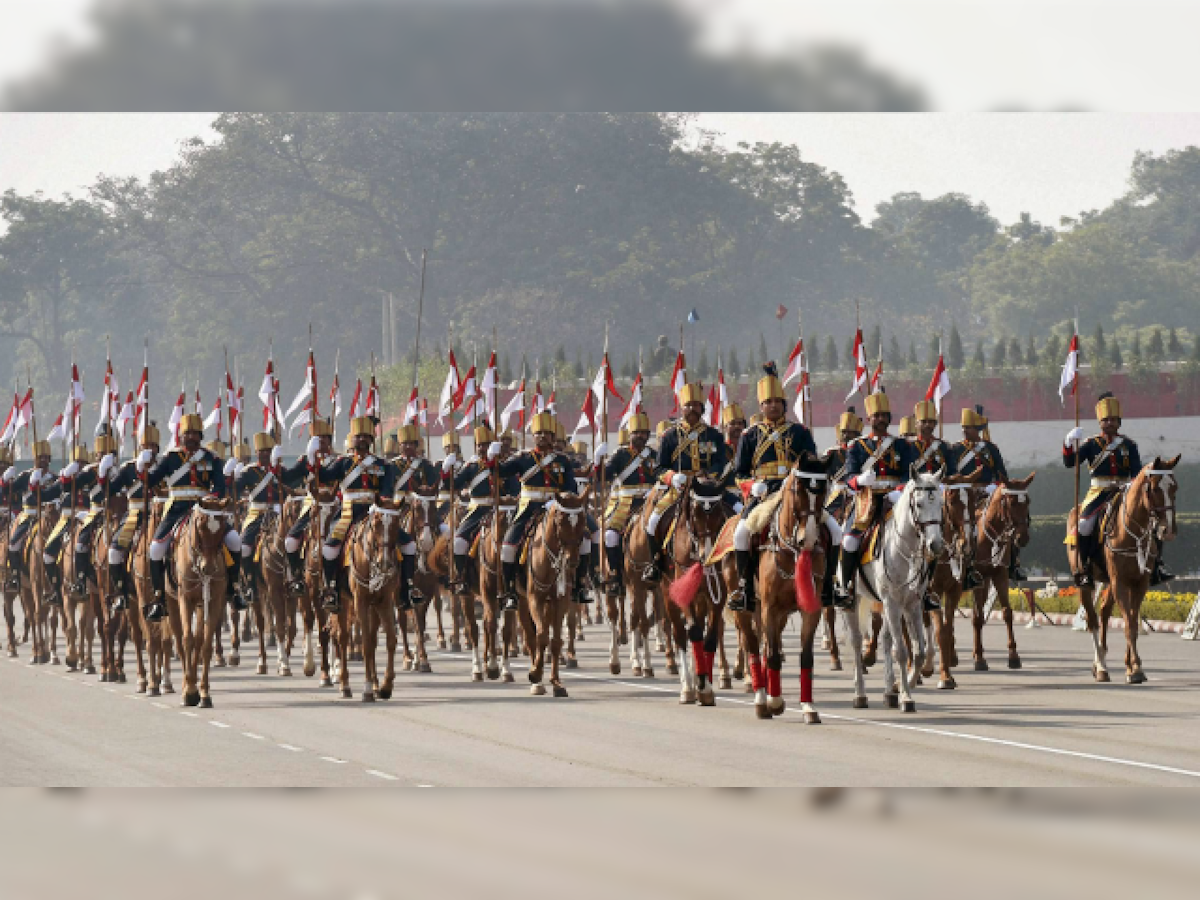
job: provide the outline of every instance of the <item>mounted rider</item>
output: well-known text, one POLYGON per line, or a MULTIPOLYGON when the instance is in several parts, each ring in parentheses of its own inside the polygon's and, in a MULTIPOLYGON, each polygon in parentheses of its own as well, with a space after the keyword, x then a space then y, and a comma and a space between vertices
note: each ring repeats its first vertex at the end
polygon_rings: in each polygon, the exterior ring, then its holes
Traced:
POLYGON ((458 474, 463 467, 463 456, 457 432, 450 430, 442 435, 441 442, 444 458, 442 468, 444 476, 439 491, 438 498, 439 514, 443 521, 447 520, 450 514, 450 503, 454 501, 456 494, 454 483, 458 474))
POLYGON ((620 446, 609 458, 607 443, 602 443, 596 448, 595 461, 597 467, 603 467, 604 478, 609 490, 604 520, 605 528, 604 543, 609 578, 606 587, 609 593, 615 595, 620 592, 624 569, 623 536, 629 522, 639 515, 647 497, 654 487, 657 464, 653 450, 649 447, 650 421, 648 415, 639 412, 632 415, 628 423, 630 443, 620 446))
MULTIPOLYGON (((952 456, 958 474, 973 477, 986 496, 990 498, 998 487, 1009 478, 1000 450, 991 440, 988 431, 988 421, 980 404, 972 408, 964 408, 960 418, 964 439, 952 448, 952 456)), ((1021 583, 1026 577, 1019 565, 1018 549, 1014 543, 1011 549, 1008 572, 1011 583, 1021 583)))
MULTIPOLYGON (((182 447, 168 452, 154 464, 154 451, 145 448, 138 456, 136 466, 139 473, 144 472, 147 483, 152 488, 163 482, 167 485, 169 498, 149 548, 149 565, 153 591, 152 601, 144 606, 143 613, 148 622, 159 622, 166 616, 165 597, 166 560, 173 541, 174 529, 203 497, 226 497, 226 483, 223 469, 217 456, 209 449, 201 446, 204 425, 198 414, 186 414, 179 423, 182 447)), ((236 591, 240 566, 241 544, 239 534, 231 528, 224 534, 224 543, 230 554, 227 570, 227 599, 232 599, 236 591)))
POLYGON ((856 494, 852 527, 843 536, 838 578, 834 590, 834 605, 843 608, 851 608, 856 576, 862 553, 862 539, 867 532, 899 498, 903 486, 910 478, 910 471, 916 457, 911 443, 888 434, 891 421, 890 401, 883 391, 867 396, 865 404, 872 431, 854 441, 848 451, 846 469, 847 485, 856 494))
MULTIPOLYGON (((351 420, 350 435, 353 445, 349 452, 337 457, 327 464, 317 461, 321 443, 318 437, 311 438, 306 453, 310 466, 315 468, 322 484, 338 484, 342 499, 342 512, 322 547, 324 587, 323 606, 328 611, 340 611, 340 594, 338 583, 345 541, 352 525, 366 518, 379 497, 392 497, 395 493, 397 470, 393 464, 372 454, 371 450, 375 437, 375 420, 370 417, 359 417, 351 420)), ((412 577, 415 571, 417 547, 415 541, 401 528, 397 543, 401 553, 401 574, 398 604, 401 609, 410 608, 413 601, 422 599, 412 587, 412 577)))
POLYGON ((703 421, 705 399, 701 385, 687 382, 678 391, 677 400, 683 410, 682 418, 669 426, 662 434, 658 450, 657 475, 665 481, 666 488, 659 497, 645 525, 652 556, 642 576, 647 583, 654 584, 660 580, 664 563, 664 552, 661 538, 657 533, 660 522, 677 504, 691 479, 701 475, 718 481, 728 460, 727 447, 721 432, 703 421))
POLYGON ((734 514, 740 513, 744 506, 744 500, 738 481, 735 463, 739 442, 748 425, 742 406, 734 401, 722 409, 722 426, 726 444, 727 461, 722 474, 722 482, 725 489, 724 501, 734 514))
POLYGON ((285 497, 284 489, 298 486, 303 480, 303 470, 281 468, 282 450, 271 433, 262 432, 252 435, 256 461, 248 465, 237 464, 234 471, 237 498, 246 501, 246 517, 243 521, 241 535, 244 582, 239 596, 247 604, 254 603, 258 580, 262 575, 258 547, 264 520, 271 511, 278 517, 282 514, 282 504, 285 497))
MULTIPOLYGON (((836 443, 825 451, 824 455, 833 474, 830 479, 831 484, 825 500, 825 510, 839 526, 839 534, 843 530, 847 519, 852 514, 854 493, 846 484, 846 469, 849 447, 861 435, 863 424, 853 405, 840 415, 835 430, 836 443)), ((826 606, 832 605, 834 597, 833 591, 840 554, 831 550, 826 559, 826 570, 822 585, 822 603, 826 606)))
MULTIPOLYGON (((728 608, 732 611, 755 611, 754 557, 753 548, 755 534, 748 521, 750 514, 761 504, 771 502, 766 498, 775 496, 789 475, 804 458, 816 458, 816 447, 811 432, 804 425, 787 422, 785 395, 773 363, 764 365, 765 376, 758 381, 757 392, 762 421, 751 426, 741 435, 735 462, 735 472, 738 479, 753 479, 750 496, 742 510, 733 537, 739 582, 737 588, 729 595, 728 608)), ((839 528, 826 514, 833 529, 839 528)))
MULTIPOLYGON (((502 599, 508 604, 515 600, 519 570, 518 554, 533 521, 562 492, 578 493, 579 489, 572 462, 566 455, 555 450, 557 429, 557 422, 552 414, 543 412, 534 416, 530 425, 535 437, 535 448, 516 453, 504 461, 500 459, 502 448, 500 442, 492 441, 487 452, 488 464, 495 466, 502 480, 516 476, 520 481, 520 501, 516 514, 504 536, 501 550, 502 582, 502 599)), ((576 601, 583 602, 578 587, 586 576, 591 547, 591 536, 585 536, 581 544, 577 581, 576 601)))
POLYGON ((34 468, 18 474, 11 464, 1 477, 9 487, 10 496, 22 496, 22 511, 10 527, 8 550, 8 578, 6 589, 10 591, 18 590, 20 572, 25 571, 24 552, 28 538, 39 525, 41 509, 56 503, 59 496, 59 479, 49 469, 52 452, 50 441, 40 440, 33 444, 34 468))
MULTIPOLYGON (((318 501, 310 489, 317 484, 314 469, 315 463, 310 465, 309 458, 326 459, 334 455, 333 446, 333 429, 330 420, 319 418, 311 424, 312 434, 309 444, 311 448, 315 437, 315 453, 302 454, 292 466, 282 469, 278 477, 287 486, 301 486, 306 490, 299 515, 285 537, 284 548, 287 559, 289 590, 298 596, 305 590, 304 565, 301 555, 303 544, 311 529, 312 513, 318 501)), ((324 487, 335 488, 333 484, 323 483, 324 487)), ((335 505, 331 502, 324 506, 335 505)))
MULTIPOLYGON (((1095 583, 1092 573, 1092 563, 1096 561, 1101 535, 1097 534, 1097 525, 1102 515, 1143 468, 1137 444, 1128 436, 1120 434, 1122 418, 1120 401, 1109 391, 1100 395, 1095 409, 1101 432, 1083 440, 1083 430, 1078 425, 1068 433, 1064 442, 1063 459, 1066 467, 1073 468, 1082 463, 1087 464, 1091 478, 1089 487, 1078 516, 1076 542, 1079 570, 1074 577, 1079 587, 1092 587, 1095 583)), ((1165 583, 1175 578, 1162 562, 1162 545, 1156 538, 1154 566, 1150 579, 1151 586, 1165 583)))
MULTIPOLYGON (((95 461, 90 463, 86 446, 75 447, 75 459, 60 472, 63 499, 67 504, 68 511, 56 524, 43 548, 43 562, 55 606, 60 599, 62 542, 72 520, 79 520, 73 544, 76 579, 73 589, 81 594, 86 588, 87 579, 97 580, 91 558, 91 545, 95 530, 103 520, 111 495, 109 476, 115 463, 116 441, 110 434, 102 433, 95 440, 95 461)), ((122 603, 117 609, 125 608, 122 603)))
MULTIPOLYGON (((453 541, 454 567, 456 580, 453 587, 459 593, 465 592, 467 584, 474 580, 475 567, 470 551, 483 524, 491 515, 495 499, 495 467, 488 465, 477 453, 453 474, 453 490, 455 497, 464 491, 469 499, 466 516, 458 520, 453 541)), ((479 424, 472 431, 476 448, 485 448, 494 441, 494 433, 488 424, 479 424)), ((503 609, 516 609, 516 601, 514 596, 511 601, 502 597, 503 609)))
MULTIPOLYGON (((128 553, 138 529, 145 525, 144 485, 141 477, 137 457, 122 464, 112 476, 109 491, 112 496, 124 492, 128 502, 126 513, 110 537, 107 557, 110 588, 114 609, 127 609, 127 597, 128 553)), ((144 426, 139 451, 150 451, 150 462, 156 461, 158 455, 160 438, 159 431, 153 422, 147 422, 144 426)), ((153 503, 157 505, 165 504, 168 499, 168 487, 161 483, 151 489, 150 495, 153 503)))

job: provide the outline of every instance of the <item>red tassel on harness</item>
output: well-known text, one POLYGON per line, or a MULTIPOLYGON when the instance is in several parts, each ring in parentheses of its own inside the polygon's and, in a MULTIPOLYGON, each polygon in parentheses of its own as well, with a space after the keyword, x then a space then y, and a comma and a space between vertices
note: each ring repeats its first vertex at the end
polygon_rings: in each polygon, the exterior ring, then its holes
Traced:
POLYGON ((687 608, 692 603, 702 583, 704 576, 704 568, 702 564, 694 563, 683 576, 672 583, 669 589, 670 598, 678 607, 687 608))
POLYGON ((794 580, 798 606, 804 613, 820 613, 821 605, 814 588, 811 552, 807 549, 796 556, 796 560, 794 572, 794 580))

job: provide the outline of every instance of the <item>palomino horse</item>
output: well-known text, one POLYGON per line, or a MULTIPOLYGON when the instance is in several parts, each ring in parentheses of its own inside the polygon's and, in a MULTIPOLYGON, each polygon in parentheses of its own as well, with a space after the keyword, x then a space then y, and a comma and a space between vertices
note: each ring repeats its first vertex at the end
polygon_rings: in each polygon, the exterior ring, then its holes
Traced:
POLYGON ((720 568, 706 563, 730 513, 723 502, 724 489, 720 482, 704 477, 691 478, 678 502, 670 548, 673 567, 667 591, 671 601, 667 607, 674 639, 681 652, 681 704, 698 702, 703 706, 716 705, 712 680, 713 661, 720 641, 725 594, 720 568), (692 650, 691 659, 683 649, 690 640, 692 650))
MULTIPOLYGON (((936 565, 930 585, 930 591, 942 600, 941 609, 931 614, 931 633, 926 637, 931 647, 935 639, 938 650, 940 676, 937 687, 942 690, 954 689, 957 685, 950 670, 958 665, 954 639, 955 617, 964 588, 963 580, 974 558, 977 491, 971 480, 957 475, 946 478, 943 502, 943 525, 944 549, 936 565)), ((931 675, 930 670, 921 674, 931 675)))
POLYGON ((862 661, 862 646, 857 608, 864 589, 880 597, 883 605, 884 627, 883 631, 884 691, 885 704, 892 709, 902 706, 904 712, 916 712, 916 705, 911 694, 912 678, 922 668, 926 651, 926 638, 921 619, 922 600, 928 586, 931 564, 942 552, 944 545, 942 530, 942 480, 944 469, 932 474, 914 473, 901 492, 890 517, 881 525, 873 558, 859 569, 852 608, 844 611, 843 620, 847 627, 855 657, 854 674, 854 708, 867 708, 862 661), (911 677, 909 670, 909 652, 903 637, 905 627, 917 644, 911 677), (898 687, 893 662, 899 669, 898 687))
POLYGON ((259 674, 265 674, 265 646, 263 632, 273 627, 276 653, 276 671, 279 676, 288 677, 292 675, 290 660, 296 637, 296 619, 298 600, 288 588, 287 558, 284 543, 289 525, 285 527, 283 515, 274 509, 263 511, 264 518, 257 550, 259 560, 256 589, 258 600, 255 610, 259 633, 260 649, 259 674))
POLYGON ((403 504, 404 513, 400 523, 417 544, 417 560, 412 585, 423 598, 408 610, 398 610, 403 648, 402 668, 406 671, 432 672, 427 653, 425 631, 428 610, 433 599, 441 591, 441 577, 432 560, 440 533, 438 515, 437 491, 435 487, 427 492, 412 492, 403 504), (410 650, 408 640, 409 622, 413 623, 416 648, 415 656, 410 650))
MULTIPOLYGON (((1177 533, 1175 504, 1177 481, 1174 471, 1181 456, 1165 461, 1158 457, 1140 471, 1117 498, 1108 514, 1103 536, 1103 550, 1094 565, 1096 580, 1103 584, 1098 622, 1091 586, 1081 589, 1081 599, 1094 645, 1093 677, 1099 682, 1111 681, 1106 665, 1108 616, 1115 601, 1120 606, 1124 620, 1126 643, 1125 663, 1127 684, 1141 684, 1147 680, 1136 647, 1141 625, 1140 607, 1147 592, 1157 550, 1156 543, 1173 541, 1177 533)), ((1073 570, 1078 570, 1078 560, 1073 544, 1069 550, 1073 570)), ((1072 510, 1068 525, 1070 534, 1074 534, 1077 510, 1072 510)))
MULTIPOLYGON (((642 577, 649 561, 649 546, 641 515, 631 516, 622 536, 624 565, 622 576, 622 590, 617 597, 606 592, 606 611, 610 626, 610 674, 617 675, 621 673, 619 646, 623 643, 622 634, 626 627, 625 610, 628 603, 628 638, 631 670, 635 677, 654 678, 654 672, 649 639, 650 626, 658 620, 660 610, 665 615, 665 593, 661 583, 650 584, 642 577)), ((679 674, 673 655, 668 657, 667 668, 668 674, 679 674)), ((654 502, 648 497, 642 509, 654 502)))
POLYGON ((176 644, 180 650, 183 673, 183 705, 212 708, 209 679, 216 629, 220 627, 226 602, 226 568, 224 537, 232 521, 231 501, 203 498, 195 503, 190 513, 179 526, 173 550, 174 578, 167 587, 169 617, 176 644))
MULTIPOLYGON (((759 634, 752 612, 736 613, 737 628, 746 652, 755 698, 755 714, 762 720, 783 714, 786 706, 782 693, 783 631, 793 611, 801 610, 800 693, 801 708, 805 723, 819 724, 821 720, 812 698, 815 635, 821 620, 820 596, 827 550, 822 546, 820 525, 827 482, 826 463, 805 461, 785 478, 767 533, 767 543, 759 550, 756 580, 760 607, 759 620, 766 659, 761 659, 759 634)), ((735 558, 731 552, 724 557, 723 572, 727 588, 732 591, 739 579, 735 558)))
MULTIPOLYGON (((148 535, 156 531, 165 504, 156 500, 151 504, 149 525, 143 524, 133 536, 128 584, 133 587, 133 596, 129 598, 129 621, 135 633, 140 634, 146 657, 144 675, 139 649, 139 693, 142 689, 142 679, 146 678, 146 694, 153 697, 175 692, 171 680, 171 662, 173 654, 173 641, 170 621, 149 622, 145 619, 143 609, 154 601, 148 554, 148 535)), ((98 542, 94 563, 98 572, 107 572, 107 541, 98 542)), ((139 510, 143 507, 141 500, 132 500, 139 510)), ((105 596, 102 600, 106 605, 109 600, 105 596)))
MULTIPOLYGON (((284 503, 278 533, 285 536, 299 518, 304 504, 311 503, 315 506, 312 515, 317 516, 316 533, 320 536, 315 541, 312 537, 313 529, 309 529, 301 549, 301 556, 304 564, 303 577, 304 586, 296 600, 304 630, 303 670, 305 677, 313 677, 317 669, 314 646, 314 635, 320 647, 321 659, 321 687, 332 687, 330 656, 329 616, 322 608, 320 597, 323 586, 321 563, 321 541, 327 534, 335 519, 338 506, 332 489, 320 488, 316 501, 300 496, 292 496, 284 503)), ((282 537, 278 548, 282 546, 282 537)))
POLYGON ((994 589, 1002 609, 1008 637, 1008 668, 1021 669, 1013 625, 1013 614, 1009 600, 1009 584, 1008 567, 1014 547, 1024 547, 1029 542, 1030 510, 1028 487, 1036 473, 1032 473, 1024 479, 1008 481, 998 487, 984 505, 977 519, 976 565, 984 582, 974 590, 974 667, 976 671, 988 671, 983 645, 983 628, 986 623, 984 609, 990 588, 994 589))
POLYGON ((546 506, 544 514, 534 529, 526 550, 527 560, 524 569, 526 584, 524 594, 528 609, 531 631, 527 639, 533 658, 529 675, 532 695, 545 695, 543 680, 546 653, 550 653, 550 681, 554 697, 568 697, 559 677, 560 656, 563 645, 562 632, 568 607, 572 599, 581 543, 587 531, 587 501, 591 491, 590 485, 581 495, 561 494, 546 506))
POLYGON ((89 675, 96 673, 93 654, 96 634, 97 606, 94 602, 92 585, 85 584, 82 591, 76 590, 79 575, 75 563, 75 543, 78 530, 78 521, 70 522, 62 539, 63 629, 66 642, 66 665, 68 671, 80 671, 89 675))
POLYGON ((340 611, 330 617, 331 631, 336 643, 340 666, 339 675, 343 699, 352 697, 349 681, 349 646, 352 640, 350 609, 352 605, 360 628, 365 683, 362 702, 374 702, 376 698, 387 700, 391 698, 394 684, 397 641, 395 609, 401 574, 397 557, 401 512, 396 503, 386 498, 379 498, 371 507, 367 516, 348 535, 344 551, 347 555, 346 578, 340 611), (384 680, 380 683, 376 662, 378 631, 382 627, 385 633, 387 658, 384 680))
MULTIPOLYGON (((486 670, 487 679, 510 683, 514 681, 509 661, 519 655, 517 636, 517 620, 519 614, 525 635, 532 633, 532 624, 527 607, 505 612, 502 620, 499 606, 500 574, 496 536, 495 516, 485 519, 476 540, 479 577, 476 585, 483 612, 482 642, 475 616, 474 592, 461 596, 464 625, 472 650, 472 681, 482 681, 486 670)), ((502 507, 499 522, 499 532, 502 536, 508 526, 508 513, 502 507)))

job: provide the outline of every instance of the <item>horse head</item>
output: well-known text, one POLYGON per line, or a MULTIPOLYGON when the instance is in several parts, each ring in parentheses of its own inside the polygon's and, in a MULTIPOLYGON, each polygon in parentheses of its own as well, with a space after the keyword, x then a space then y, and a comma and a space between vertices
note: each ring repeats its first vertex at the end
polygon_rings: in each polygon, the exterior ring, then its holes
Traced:
POLYGON ((796 536, 803 530, 805 547, 809 549, 816 539, 819 514, 823 508, 830 470, 835 461, 831 454, 819 458, 806 453, 789 474, 781 488, 783 494, 779 511, 778 528, 781 535, 796 536))
MULTIPOLYGON (((193 507, 187 527, 193 546, 200 557, 201 564, 220 559, 222 554, 225 535, 232 526, 233 518, 233 500, 213 497, 202 497, 193 507)), ((224 562, 215 567, 220 571, 224 572, 224 562)))
POLYGON ((365 531, 370 541, 372 557, 382 555, 386 559, 393 559, 401 530, 399 521, 401 514, 400 504, 390 499, 381 497, 371 506, 366 522, 365 531))
POLYGON ((949 475, 943 482, 943 512, 944 516, 943 529, 944 534, 948 539, 961 541, 965 545, 970 545, 976 512, 976 491, 973 489, 979 478, 978 472, 968 475, 949 475))
POLYGON ((1030 503, 1027 489, 1035 477, 1035 471, 1025 478, 1006 481, 998 491, 1000 495, 1001 512, 1007 528, 1013 529, 1017 547, 1024 547, 1029 543, 1030 513, 1030 503))
POLYGON ((1143 491, 1153 526, 1157 528, 1163 541, 1173 541, 1177 534, 1175 510, 1177 483, 1174 471, 1181 457, 1177 455, 1174 459, 1164 461, 1157 455, 1150 465, 1140 473, 1145 475, 1143 491))
POLYGON ((691 482, 688 501, 690 526, 693 536, 702 542, 711 537, 714 541, 719 534, 728 514, 723 502, 724 494, 724 487, 720 481, 704 476, 697 476, 691 482))
POLYGON ((552 503, 548 504, 544 529, 545 541, 547 546, 557 551, 577 551, 587 531, 587 505, 592 489, 590 485, 580 494, 563 493, 558 495, 552 503))
POLYGON ((921 473, 914 464, 910 471, 911 477, 903 492, 898 514, 911 518, 911 525, 919 532, 927 561, 941 556, 945 548, 943 533, 943 481, 945 474, 945 466, 932 473, 921 473))
POLYGON ((438 513, 438 492, 436 488, 416 490, 410 495, 408 505, 410 509, 410 526, 408 530, 416 539, 419 550, 423 553, 432 552, 439 528, 438 513))

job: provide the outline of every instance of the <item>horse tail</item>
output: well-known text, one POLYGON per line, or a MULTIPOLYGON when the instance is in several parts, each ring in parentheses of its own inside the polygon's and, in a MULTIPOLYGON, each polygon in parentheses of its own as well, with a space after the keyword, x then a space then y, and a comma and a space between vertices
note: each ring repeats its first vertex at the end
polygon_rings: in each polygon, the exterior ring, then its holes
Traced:
POLYGON ((694 563, 681 578, 674 581, 669 588, 670 599, 681 608, 687 608, 694 600, 704 578, 704 566, 700 563, 694 563))
POLYGON ((806 549, 795 555, 794 580, 797 604, 802 612, 811 614, 820 612, 822 607, 814 588, 811 551, 806 549))

